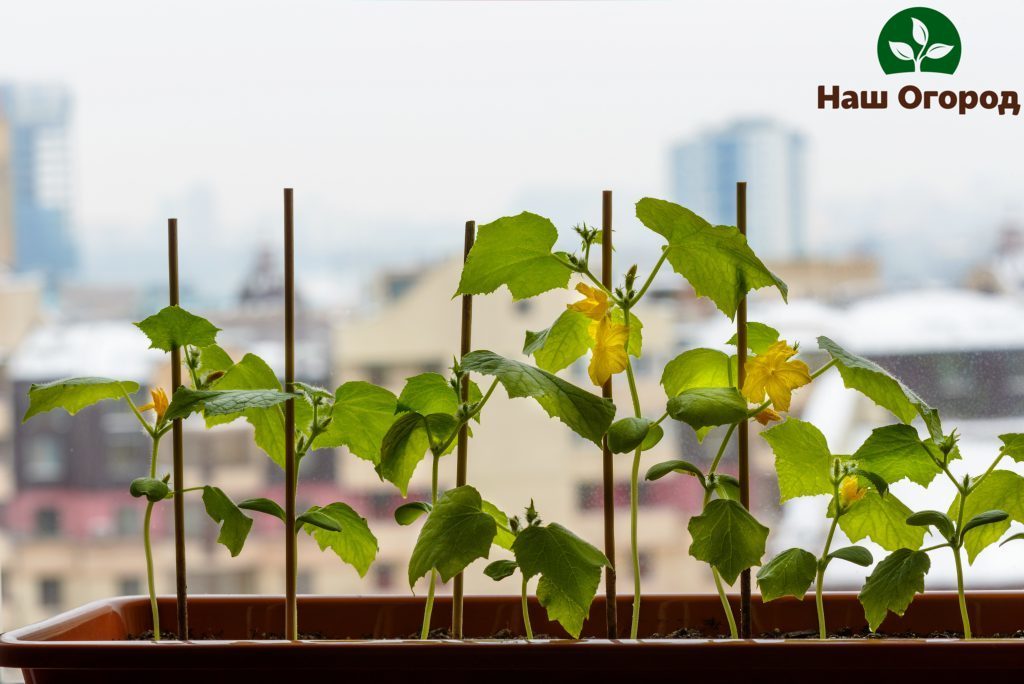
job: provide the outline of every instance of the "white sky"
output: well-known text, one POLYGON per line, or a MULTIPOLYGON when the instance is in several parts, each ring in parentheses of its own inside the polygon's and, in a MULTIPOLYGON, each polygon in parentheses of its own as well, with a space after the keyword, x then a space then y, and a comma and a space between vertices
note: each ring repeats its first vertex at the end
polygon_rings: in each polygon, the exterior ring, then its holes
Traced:
MULTIPOLYGON (((948 111, 818 111, 816 85, 895 91, 913 76, 884 76, 874 55, 881 24, 908 2, 337 2, 175 2, 7 0, 0 26, 0 79, 61 81, 72 87, 76 100, 74 131, 76 218, 91 253, 123 253, 162 241, 162 219, 170 210, 180 214, 184 236, 203 216, 217 225, 199 228, 193 239, 223 250, 233 236, 277 243, 281 186, 295 186, 301 229, 365 257, 386 241, 405 254, 421 239, 429 251, 459 245, 465 218, 488 219, 527 208, 565 222, 598 218, 600 189, 616 189, 618 224, 628 242, 632 201, 643 195, 668 195, 668 146, 678 139, 742 115, 770 115, 807 132, 811 142, 811 208, 815 247, 828 251, 874 237, 901 249, 939 233, 949 254, 985 247, 978 235, 1024 209, 1017 200, 1024 119, 978 110, 964 117, 948 111), (209 213, 197 209, 196 193, 213 199, 209 213)), ((955 22, 965 45, 957 75, 918 75, 922 87, 1024 90, 1023 5, 1019 2, 929 2, 955 22)))

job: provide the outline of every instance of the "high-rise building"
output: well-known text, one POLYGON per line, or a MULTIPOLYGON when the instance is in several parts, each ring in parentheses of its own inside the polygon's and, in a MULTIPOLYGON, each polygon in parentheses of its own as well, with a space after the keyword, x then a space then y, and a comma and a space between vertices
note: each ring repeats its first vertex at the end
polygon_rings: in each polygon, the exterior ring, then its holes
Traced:
POLYGON ((9 128, 6 122, 0 117, 0 272, 12 269, 14 262, 14 233, 12 197, 11 161, 11 150, 9 128))
POLYGON ((735 225, 737 181, 748 181, 748 223, 751 245, 762 258, 773 260, 793 260, 807 255, 805 139, 799 132, 767 119, 738 120, 723 128, 706 132, 672 148, 672 198, 715 224, 735 225))
MULTIPOLYGON (((13 230, 8 242, 13 242, 13 265, 16 271, 43 273, 51 282, 66 274, 76 263, 76 252, 71 233, 71 176, 69 146, 69 124, 71 113, 71 95, 62 86, 4 85, 0 88, 0 117, 6 130, 7 150, 9 154, 9 173, 6 188, 0 190, 0 198, 9 192, 13 230)), ((4 217, 0 215, 0 243, 2 239, 4 217)), ((4 146, 0 145, 0 161, 4 146)), ((0 173, 0 182, 6 181, 0 173)))

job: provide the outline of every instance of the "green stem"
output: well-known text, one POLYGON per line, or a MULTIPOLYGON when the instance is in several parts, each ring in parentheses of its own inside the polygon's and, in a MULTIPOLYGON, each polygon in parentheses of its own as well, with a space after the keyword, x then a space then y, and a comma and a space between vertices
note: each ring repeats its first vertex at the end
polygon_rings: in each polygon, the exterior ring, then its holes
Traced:
POLYGON ((527 640, 533 640, 533 633, 528 610, 528 580, 524 575, 522 581, 521 598, 522 612, 525 631, 527 640))
MULTIPOLYGON (((431 617, 434 602, 436 578, 437 576, 436 569, 431 568, 428 591, 421 630, 420 638, 424 640, 428 638, 429 634, 431 617)), ((431 496, 431 501, 432 507, 436 507, 438 495, 438 476, 440 455, 443 451, 433 454, 431 496)))
MULTIPOLYGON (((637 639, 642 596, 638 540, 638 509, 639 487, 639 474, 641 462, 642 447, 637 447, 633 460, 630 481, 630 516, 631 550, 634 590, 630 634, 631 639, 637 639)), ((639 398, 631 363, 627 353, 626 371, 635 417, 641 417, 639 398)), ((623 309, 628 339, 629 308, 623 309)))
POLYGON ((118 385, 125 400, 132 412, 140 423, 143 428, 151 437, 155 436, 155 428, 144 418, 127 392, 120 382, 118 385))
POLYGON ((428 434, 428 439, 431 444, 431 451, 441 455, 446 452, 448 448, 457 438, 462 426, 478 415, 493 393, 498 383, 498 379, 495 378, 486 392, 474 408, 464 419, 460 421, 446 441, 441 446, 433 447, 433 438, 430 433, 429 424, 425 422, 425 427, 428 434))
POLYGON ((824 612, 823 599, 823 583, 824 573, 827 566, 827 559, 837 526, 840 515, 838 508, 839 504, 838 495, 833 498, 833 505, 836 512, 831 525, 821 556, 818 560, 818 566, 816 576, 816 602, 819 631, 819 638, 823 640, 827 638, 827 632, 824 612))
POLYGON ((962 490, 959 497, 959 505, 955 531, 954 543, 951 544, 954 555, 957 580, 958 601, 964 630, 964 638, 968 640, 972 639, 969 617, 967 610, 965 597, 962 564, 960 551, 963 544, 962 529, 966 498, 970 492, 962 490))
POLYGON ((148 588, 151 608, 153 628, 153 640, 159 642, 161 633, 155 583, 153 557, 151 541, 151 533, 150 528, 154 503, 148 501, 143 524, 143 534, 146 562, 148 588))
POLYGON ((728 622, 730 633, 730 637, 734 639, 738 639, 738 630, 731 606, 718 570, 712 566, 712 572, 717 591, 728 622))
POLYGON ((647 279, 637 294, 631 300, 631 305, 636 304, 646 293, 653 281, 656 275, 666 259, 669 251, 668 247, 663 247, 661 256, 653 268, 647 279))

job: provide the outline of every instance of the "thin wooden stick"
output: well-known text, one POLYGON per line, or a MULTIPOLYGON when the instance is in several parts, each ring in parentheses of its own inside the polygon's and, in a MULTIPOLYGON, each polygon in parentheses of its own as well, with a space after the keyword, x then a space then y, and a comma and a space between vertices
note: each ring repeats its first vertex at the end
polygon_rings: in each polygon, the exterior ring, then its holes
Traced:
MULTIPOLYGON (((748 511, 750 506, 749 461, 749 444, 748 421, 744 420, 738 425, 738 466, 741 503, 748 511)), ((737 375, 739 387, 742 388, 745 381, 745 367, 747 356, 747 301, 745 295, 740 301, 737 311, 737 375)), ((741 573, 740 629, 740 637, 748 640, 751 636, 750 606, 751 602, 751 571, 747 569, 741 573)), ((747 236, 747 182, 738 182, 736 188, 737 214, 737 226, 741 234, 747 236)))
MULTIPOLYGON (((458 639, 463 638, 463 605, 464 583, 463 572, 455 576, 453 586, 453 611, 452 616, 453 636, 458 639)), ((462 301, 460 338, 460 360, 471 351, 472 314, 472 295, 462 295, 462 301)), ((459 430, 457 453, 457 469, 456 486, 467 485, 468 451, 468 425, 464 424, 459 430)), ((465 225, 464 240, 464 263, 475 241, 476 225, 475 221, 467 221, 465 225)), ((461 379, 460 392, 461 402, 465 404, 469 401, 470 380, 467 372, 461 379)))
MULTIPOLYGON (((285 524, 286 546, 286 638, 293 641, 298 640, 297 587, 297 536, 295 532, 296 510, 295 506, 297 478, 295 454, 295 410, 294 399, 290 399, 284 403, 285 425, 285 524)), ((285 391, 294 393, 294 244, 293 189, 284 188, 284 276, 285 298, 285 391)))
MULTIPOLYGON (((175 556, 177 621, 179 639, 184 641, 189 639, 188 619, 185 530, 183 468, 183 436, 181 419, 175 419, 172 424, 173 476, 174 501, 173 499, 175 556)), ((179 306, 179 281, 177 219, 171 217, 168 221, 168 255, 169 301, 171 306, 179 306)), ((182 383, 181 376, 181 349, 175 345, 171 351, 171 373, 172 397, 182 383)))
MULTIPOLYGON (((616 554, 614 521, 615 515, 615 489, 613 456, 605 436, 602 447, 603 464, 603 493, 604 539, 605 554, 610 563, 605 572, 607 637, 610 639, 618 638, 615 558, 616 554)), ((601 276, 603 285, 610 289, 612 285, 612 191, 606 189, 602 194, 602 269, 601 276)), ((610 399, 612 395, 612 381, 610 377, 602 387, 602 396, 610 399)))

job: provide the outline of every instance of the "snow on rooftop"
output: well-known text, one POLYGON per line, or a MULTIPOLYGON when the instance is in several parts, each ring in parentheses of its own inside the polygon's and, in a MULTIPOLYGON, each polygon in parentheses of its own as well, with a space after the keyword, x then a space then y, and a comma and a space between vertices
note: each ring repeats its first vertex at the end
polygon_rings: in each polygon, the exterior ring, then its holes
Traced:
POLYGON ((41 381, 74 376, 99 376, 144 382, 149 379, 157 365, 164 361, 164 352, 149 348, 149 341, 144 334, 128 321, 104 321, 98 322, 46 325, 35 330, 22 342, 10 360, 9 377, 17 381, 41 381))

